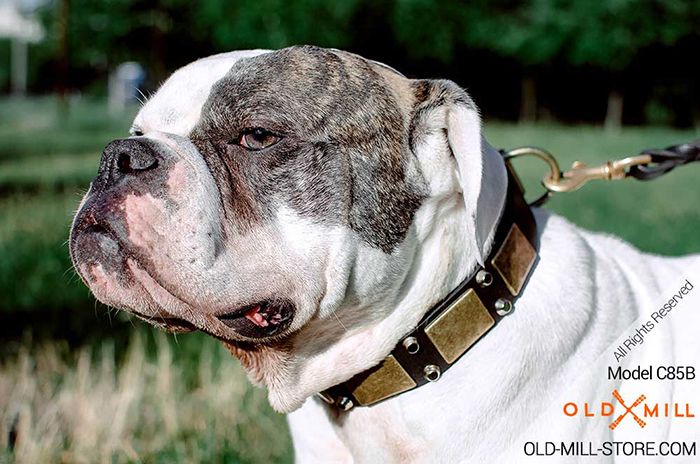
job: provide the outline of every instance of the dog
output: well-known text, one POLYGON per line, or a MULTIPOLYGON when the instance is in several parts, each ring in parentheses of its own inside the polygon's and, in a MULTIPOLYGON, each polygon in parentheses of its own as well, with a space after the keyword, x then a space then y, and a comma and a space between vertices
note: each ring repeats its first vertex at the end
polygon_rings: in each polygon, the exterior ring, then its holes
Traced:
MULTIPOLYGON (((638 426, 627 418, 614 432, 607 426, 612 417, 584 414, 582 405, 613 401, 599 359, 609 362, 617 340, 683 286, 686 306, 700 272, 700 257, 668 258, 644 254, 615 237, 584 231, 548 211, 533 207, 539 254, 513 312, 469 349, 440 379, 373 405, 343 410, 314 396, 380 364, 435 305, 481 267, 494 246, 510 182, 502 156, 482 137, 479 110, 466 92, 449 80, 410 80, 389 66, 346 52, 309 46, 297 46, 276 51, 238 51, 201 59, 176 71, 140 109, 128 136, 106 146, 97 175, 74 217, 69 243, 73 265, 96 298, 170 332, 204 331, 227 345, 244 366, 252 383, 267 388, 271 406, 288 415, 297 462, 511 462, 538 458, 525 444, 560 438, 598 442, 615 441, 638 426), (565 396, 578 387, 577 398, 565 396)), ((694 362, 699 344, 689 327, 698 328, 698 317, 689 309, 677 309, 645 337, 663 345, 654 363, 694 362)), ((694 403, 693 380, 661 383, 658 403, 694 403)), ((644 361, 649 354, 640 346, 620 365, 644 361)), ((659 425, 656 437, 677 439, 673 428, 659 425)), ((630 381, 613 383, 624 397, 630 381)))

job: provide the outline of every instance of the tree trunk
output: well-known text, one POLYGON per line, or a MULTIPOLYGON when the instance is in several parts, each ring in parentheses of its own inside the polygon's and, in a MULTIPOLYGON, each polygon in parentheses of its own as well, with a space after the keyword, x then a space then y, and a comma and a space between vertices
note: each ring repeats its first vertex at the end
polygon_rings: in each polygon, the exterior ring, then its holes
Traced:
POLYGON ((27 84, 27 41, 22 38, 16 37, 12 39, 11 60, 11 85, 12 95, 17 98, 22 98, 26 96, 27 84))
POLYGON ((156 85, 160 85, 168 76, 167 72, 165 51, 166 49, 166 34, 168 27, 168 23, 169 19, 167 13, 162 7, 161 2, 157 2, 156 6, 152 12, 153 18, 153 24, 151 40, 151 69, 154 79, 156 85))
POLYGON ((623 105, 623 96, 621 92, 615 88, 612 88, 609 93, 608 99, 607 110, 605 120, 605 129, 608 131, 617 131, 622 127, 623 105))
POLYGON ((537 100, 535 80, 530 76, 524 76, 521 80, 521 105, 520 109, 519 122, 524 123, 532 123, 536 121, 537 115, 537 100))
POLYGON ((59 120, 64 122, 68 112, 68 106, 66 97, 68 86, 69 54, 69 31, 70 9, 70 0, 58 0, 58 10, 56 28, 58 40, 58 45, 56 65, 56 89, 58 96, 58 100, 59 120))

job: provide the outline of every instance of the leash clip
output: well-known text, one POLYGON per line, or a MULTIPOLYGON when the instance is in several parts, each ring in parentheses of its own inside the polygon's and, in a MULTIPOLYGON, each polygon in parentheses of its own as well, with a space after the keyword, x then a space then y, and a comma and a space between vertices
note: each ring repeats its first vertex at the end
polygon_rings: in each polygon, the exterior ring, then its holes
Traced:
POLYGON ((595 179, 617 180, 629 177, 632 166, 647 165, 652 163, 652 156, 648 154, 643 154, 622 159, 609 161, 602 165, 590 167, 582 162, 576 161, 570 170, 562 172, 554 156, 545 150, 534 147, 521 147, 508 152, 503 156, 507 160, 522 156, 535 156, 546 162, 549 167, 549 172, 544 176, 542 183, 548 191, 558 193, 575 191, 581 187, 590 180, 595 179))
POLYGON ((642 165, 646 165, 652 162, 652 155, 639 155, 617 160, 611 160, 602 165, 592 167, 588 167, 585 163, 577 161, 573 164, 571 169, 558 175, 552 171, 544 176, 542 183, 547 189, 553 192, 569 192, 577 190, 590 180, 596 179, 615 180, 623 179, 629 176, 630 168, 634 166, 642 165))

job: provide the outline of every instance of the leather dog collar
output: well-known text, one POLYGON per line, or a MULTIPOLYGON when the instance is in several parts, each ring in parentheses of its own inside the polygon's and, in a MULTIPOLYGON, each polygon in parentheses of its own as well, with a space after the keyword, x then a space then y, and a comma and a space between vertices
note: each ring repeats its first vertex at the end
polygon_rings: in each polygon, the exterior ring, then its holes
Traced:
POLYGON ((477 269, 474 274, 464 281, 444 299, 428 311, 413 331, 403 337, 390 354, 378 365, 362 372, 344 382, 317 394, 321 399, 343 411, 348 411, 356 406, 369 406, 431 382, 435 382, 467 351, 488 333, 497 323, 511 312, 537 262, 538 237, 536 224, 531 209, 524 199, 522 185, 507 159, 508 185, 505 208, 497 229, 491 251, 485 262, 485 267, 477 269))

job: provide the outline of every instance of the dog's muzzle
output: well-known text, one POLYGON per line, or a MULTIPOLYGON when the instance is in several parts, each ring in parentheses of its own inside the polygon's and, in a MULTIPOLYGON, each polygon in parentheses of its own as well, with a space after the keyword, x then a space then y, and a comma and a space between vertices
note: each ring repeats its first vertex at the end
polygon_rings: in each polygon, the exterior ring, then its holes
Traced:
POLYGON ((75 218, 70 237, 70 250, 72 259, 83 280, 89 283, 89 276, 83 275, 80 264, 100 263, 107 269, 115 270, 117 275, 124 275, 128 232, 121 204, 128 193, 141 194, 155 191, 153 187, 154 181, 163 181, 166 164, 160 156, 154 142, 146 139, 123 139, 111 142, 104 150, 97 176, 93 181, 84 203, 75 218))
POLYGON ((265 340, 283 335, 291 325, 295 312, 295 303, 281 295, 273 294, 260 296, 260 300, 234 303, 230 309, 220 302, 215 306, 202 295, 206 292, 206 274, 221 256, 220 225, 216 210, 211 205, 219 202, 202 202, 201 198, 207 198, 202 172, 194 172, 194 164, 167 144, 143 137, 113 141, 104 150, 98 172, 74 221, 69 242, 71 255, 76 270, 98 299, 108 304, 128 311, 167 330, 180 331, 203 330, 220 338, 249 341, 265 340))

